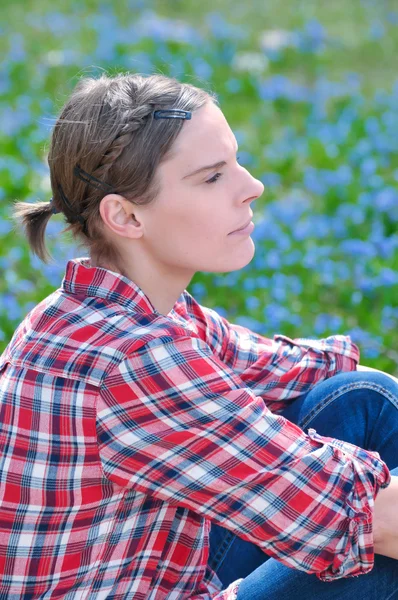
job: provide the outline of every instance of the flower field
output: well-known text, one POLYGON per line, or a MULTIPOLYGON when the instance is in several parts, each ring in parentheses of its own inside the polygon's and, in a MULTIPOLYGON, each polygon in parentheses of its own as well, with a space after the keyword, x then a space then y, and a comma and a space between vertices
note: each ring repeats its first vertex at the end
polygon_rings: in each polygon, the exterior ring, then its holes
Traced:
POLYGON ((17 2, 1 9, 0 136, 0 350, 5 346, 18 323, 33 305, 60 285, 66 259, 87 253, 62 232, 64 225, 60 214, 52 219, 47 230, 54 261, 46 266, 30 254, 26 243, 9 217, 14 200, 36 201, 51 200, 46 155, 50 131, 59 110, 81 75, 128 71, 145 73, 160 72, 215 91, 240 145, 239 161, 265 184, 264 196, 254 203, 256 255, 244 270, 225 274, 197 273, 188 290, 202 303, 212 307, 231 320, 270 337, 276 332, 295 337, 322 337, 335 333, 349 334, 360 347, 363 363, 398 375, 398 13, 392 2, 377 0, 326 3, 304 0, 233 2, 161 2, 132 0, 113 4, 90 0, 79 2, 65 1, 61 9, 47 0, 17 2))

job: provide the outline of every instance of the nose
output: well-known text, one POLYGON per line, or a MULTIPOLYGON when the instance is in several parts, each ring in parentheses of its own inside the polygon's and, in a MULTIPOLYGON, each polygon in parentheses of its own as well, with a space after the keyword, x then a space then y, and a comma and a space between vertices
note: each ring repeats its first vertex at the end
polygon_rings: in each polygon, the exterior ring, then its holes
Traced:
POLYGON ((246 170, 246 172, 248 179, 245 183, 244 190, 242 194, 244 198, 244 202, 248 203, 259 198, 263 194, 264 190, 264 184, 259 180, 254 177, 246 170))

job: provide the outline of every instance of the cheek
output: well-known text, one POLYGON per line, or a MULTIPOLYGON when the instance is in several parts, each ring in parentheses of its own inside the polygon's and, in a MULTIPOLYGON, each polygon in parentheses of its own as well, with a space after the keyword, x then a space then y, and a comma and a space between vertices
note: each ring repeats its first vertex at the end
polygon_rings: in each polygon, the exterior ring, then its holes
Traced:
POLYGON ((222 229, 222 219, 215 214, 213 210, 206 210, 204 206, 202 210, 198 210, 198 206, 189 211, 184 211, 175 215, 174 226, 175 233, 180 240, 185 239, 188 241, 198 241, 209 242, 220 238, 220 229, 222 229))
POLYGON ((200 247, 201 254, 205 254, 208 253, 212 255, 221 252, 227 241, 226 228, 224 220, 221 216, 212 215, 202 218, 198 218, 192 222, 186 236, 187 243, 195 244, 197 248, 200 247))
MULTIPOLYGON (((194 256, 210 246, 210 241, 215 238, 215 235, 209 231, 209 220, 202 215, 179 211, 162 211, 162 214, 158 214, 155 223, 151 223, 150 233, 148 239, 152 250, 160 259, 170 261, 180 258, 194 256)), ((214 230, 214 224, 212 226, 214 230)))
POLYGON ((170 194, 162 198, 162 202, 155 214, 149 225, 149 233, 152 247, 158 252, 163 252, 169 256, 173 252, 182 252, 186 255, 199 251, 203 256, 208 248, 209 253, 221 250, 221 246, 226 242, 227 237, 226 210, 221 208, 222 204, 222 197, 220 193, 204 196, 191 191, 189 192, 170 194))

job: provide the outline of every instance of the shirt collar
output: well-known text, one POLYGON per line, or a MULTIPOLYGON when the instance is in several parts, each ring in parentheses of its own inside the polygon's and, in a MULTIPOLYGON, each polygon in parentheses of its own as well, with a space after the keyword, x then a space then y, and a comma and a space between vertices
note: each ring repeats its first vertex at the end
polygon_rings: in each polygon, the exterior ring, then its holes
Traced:
POLYGON ((115 303, 122 305, 131 310, 160 315, 140 287, 136 285, 133 281, 122 275, 104 268, 91 266, 89 258, 79 258, 68 261, 64 278, 60 287, 70 294, 82 297, 93 297, 102 298, 115 303))

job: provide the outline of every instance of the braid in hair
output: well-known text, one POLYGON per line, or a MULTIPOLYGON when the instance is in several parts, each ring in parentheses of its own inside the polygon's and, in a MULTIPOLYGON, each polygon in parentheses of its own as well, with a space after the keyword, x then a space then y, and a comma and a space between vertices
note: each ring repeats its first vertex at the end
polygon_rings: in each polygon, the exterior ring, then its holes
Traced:
MULTIPOLYGON (((114 164, 122 153, 131 143, 136 132, 146 124, 147 120, 146 118, 129 115, 128 119, 121 127, 112 143, 104 153, 100 162, 97 167, 92 173, 96 177, 106 182, 107 175, 109 170, 114 164)), ((152 107, 147 107, 145 117, 149 116, 153 110, 152 107)), ((138 112, 135 109, 132 113, 138 112)))
MULTIPOLYGON (((134 141, 136 137, 148 122, 149 118, 153 112, 153 104, 148 104, 124 111, 123 118, 123 122, 112 142, 104 151, 100 161, 96 167, 90 170, 90 174, 104 184, 113 187, 112 182, 112 172, 123 170, 117 168, 118 161, 127 148, 132 148, 134 141)), ((96 211, 92 209, 98 205, 99 192, 88 185, 86 189, 86 201, 84 202, 83 217, 87 219, 88 223, 87 232, 91 229, 90 225, 94 220, 96 211)), ((114 188, 114 193, 122 193, 126 191, 119 187, 118 189, 114 188)))

